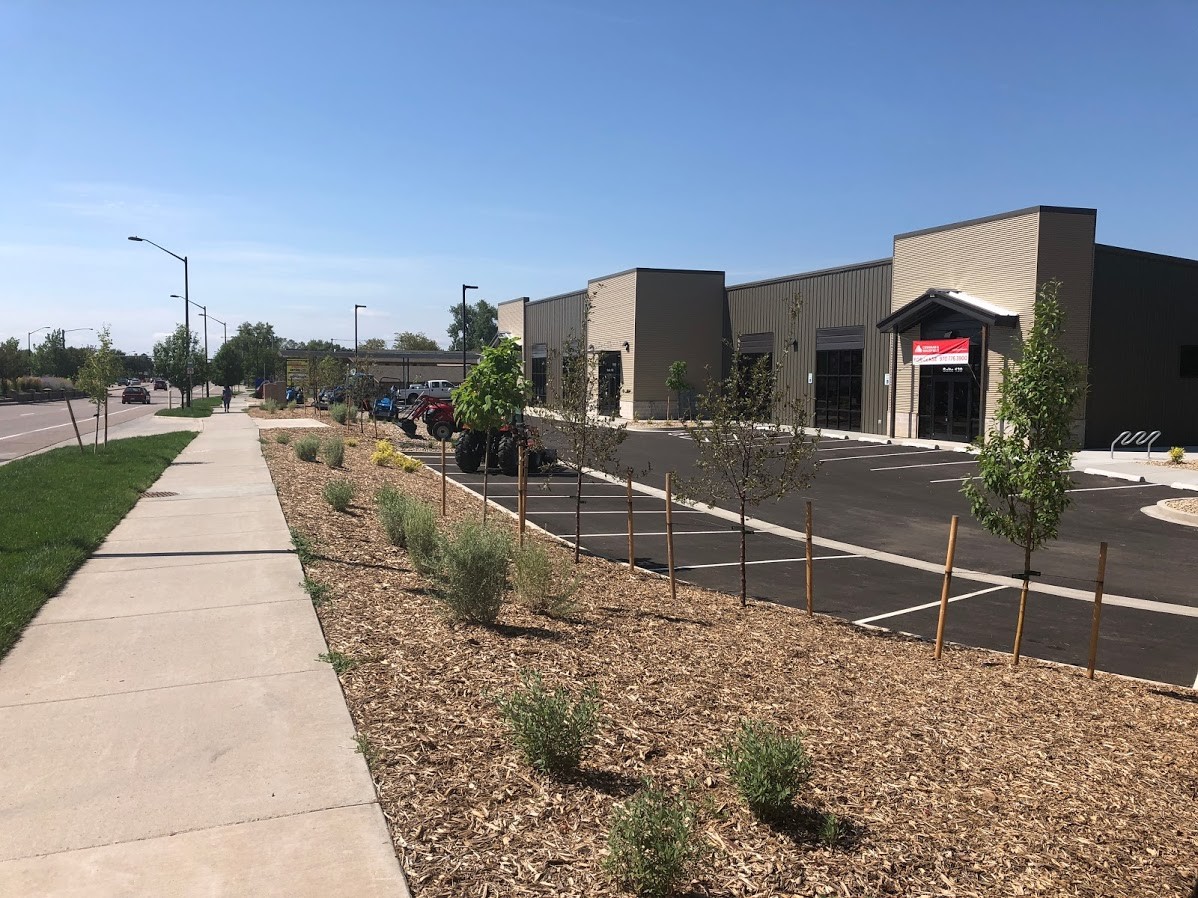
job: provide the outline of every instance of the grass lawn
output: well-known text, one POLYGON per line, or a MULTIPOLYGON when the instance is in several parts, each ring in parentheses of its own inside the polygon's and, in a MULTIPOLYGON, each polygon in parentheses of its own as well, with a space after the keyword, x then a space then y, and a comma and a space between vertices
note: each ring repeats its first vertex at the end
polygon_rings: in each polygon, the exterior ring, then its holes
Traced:
POLYGON ((193 418, 210 417, 215 408, 221 406, 222 402, 220 396, 207 398, 193 398, 191 407, 178 407, 171 409, 163 409, 156 412, 157 416, 193 418))
POLYGON ((114 441, 95 456, 90 450, 81 455, 75 447, 58 449, 0 466, 0 659, 4 656, 45 601, 59 591, 68 578, 89 556, 196 434, 190 430, 114 441))

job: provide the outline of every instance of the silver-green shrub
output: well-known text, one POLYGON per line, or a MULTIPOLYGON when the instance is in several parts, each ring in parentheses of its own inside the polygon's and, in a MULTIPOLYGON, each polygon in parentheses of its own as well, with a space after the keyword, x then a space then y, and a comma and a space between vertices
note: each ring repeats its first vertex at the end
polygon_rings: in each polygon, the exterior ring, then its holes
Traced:
MULTIPOLYGON (((438 587, 438 595, 450 620, 490 624, 497 620, 504 593, 507 587, 511 548, 511 540, 506 530, 468 522, 459 526, 451 539, 445 540, 441 550, 440 562, 434 573, 438 587)), ((406 529, 411 551, 414 535, 409 525, 406 529)))
POLYGON ((562 687, 552 691, 545 687, 540 672, 525 671, 521 673, 522 685, 511 694, 498 700, 499 710, 526 762, 539 771, 552 775, 576 771, 580 766, 583 752, 593 740, 598 727, 598 690, 593 684, 584 687, 578 700, 574 701, 569 691, 562 687))
POLYGON ((320 441, 317 437, 310 435, 305 435, 295 441, 293 448, 297 457, 301 460, 308 462, 312 462, 316 461, 320 446, 320 441))
POLYGON ((745 720, 722 750, 721 759, 740 795, 745 800, 754 816, 767 821, 780 819, 792 810, 792 802, 809 780, 811 763, 799 737, 783 735, 774 725, 762 721, 745 720))

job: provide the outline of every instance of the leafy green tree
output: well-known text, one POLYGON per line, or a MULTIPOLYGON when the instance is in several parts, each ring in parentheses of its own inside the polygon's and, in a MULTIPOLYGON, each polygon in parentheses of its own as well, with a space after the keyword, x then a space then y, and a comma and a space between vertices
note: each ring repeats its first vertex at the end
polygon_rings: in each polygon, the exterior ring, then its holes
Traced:
POLYGON ((153 350, 154 369, 158 375, 166 377, 171 383, 184 391, 183 403, 189 407, 191 403, 191 394, 187 388, 187 384, 203 383, 207 375, 206 366, 198 335, 193 332, 189 333, 184 325, 180 324, 171 335, 154 345, 153 350), (189 375, 187 370, 190 362, 194 372, 189 375))
POLYGON ((376 352, 386 350, 386 341, 382 338, 374 337, 359 342, 359 352, 376 352))
POLYGON ((265 322, 250 323, 244 322, 239 325, 236 333, 228 342, 236 344, 242 355, 247 380, 259 377, 270 379, 286 369, 280 354, 280 348, 287 342, 275 334, 273 325, 265 322))
MULTIPOLYGON (((710 380, 699 400, 700 422, 689 431, 698 451, 695 476, 679 480, 679 496, 698 502, 731 501, 739 512, 740 549, 739 558, 741 607, 747 604, 746 550, 747 542, 746 509, 811 485, 818 469, 817 430, 813 438, 807 433, 808 415, 805 399, 779 387, 781 362, 774 363, 769 355, 742 357, 738 346, 732 346, 730 373, 723 381, 710 380)), ((801 305, 797 294, 790 309, 790 325, 796 327, 801 305)))
POLYGON ((454 416, 457 423, 484 435, 484 468, 483 519, 486 520, 490 453, 490 436, 492 431, 510 421, 514 415, 522 410, 529 395, 529 384, 523 373, 524 366, 521 346, 513 338, 505 338, 496 345, 484 348, 479 362, 469 373, 464 382, 453 390, 454 416))
POLYGON ((309 364, 310 379, 313 401, 317 398, 321 389, 329 388, 345 382, 347 370, 346 362, 330 354, 313 360, 316 365, 309 364))
POLYGON ((15 379, 26 371, 24 353, 21 347, 19 338, 13 337, 0 343, 0 394, 6 394, 11 389, 15 388, 15 379))
POLYGON ((128 354, 121 353, 122 367, 122 375, 144 377, 149 375, 153 370, 153 362, 150 356, 144 353, 128 354))
POLYGON ((681 415, 681 392, 690 388, 687 378, 687 362, 680 360, 672 362, 669 367, 666 381, 667 393, 667 399, 666 420, 670 419, 669 404, 669 393, 672 392, 677 396, 679 413, 681 415))
POLYGON ((94 429, 93 454, 97 451, 100 427, 99 420, 101 406, 107 407, 108 388, 120 375, 122 368, 122 361, 118 353, 114 350, 109 327, 104 325, 97 333, 98 346, 89 356, 75 378, 75 385, 88 394, 90 399, 96 406, 97 425, 94 429))
POLYGON ((222 386, 232 386, 243 382, 245 375, 245 367, 243 355, 235 342, 225 342, 217 352, 211 363, 211 375, 213 382, 222 386))
MULTIPOLYGON (((466 304, 466 351, 480 351, 494 340, 498 332, 498 308, 481 299, 472 305, 466 304)), ((450 308, 451 324, 447 329, 447 333, 451 339, 449 351, 462 351, 462 304, 456 304, 450 308)))
POLYGON ((1002 431, 993 430, 984 438, 978 458, 978 478, 966 481, 962 490, 970 502, 971 513, 985 529, 1024 550, 1024 564, 1012 664, 1019 661, 1033 552, 1058 536, 1059 522, 1068 505, 1076 416, 1087 389, 1085 367, 1068 356, 1060 341, 1066 319, 1059 302, 1059 281, 1051 280, 1039 287, 1030 333, 1022 345, 1018 364, 1007 372, 1000 385, 996 416, 1004 425, 1002 431))
POLYGON ((396 332, 394 339, 393 348, 397 350, 418 351, 438 351, 439 347, 436 341, 422 333, 416 332, 396 332))

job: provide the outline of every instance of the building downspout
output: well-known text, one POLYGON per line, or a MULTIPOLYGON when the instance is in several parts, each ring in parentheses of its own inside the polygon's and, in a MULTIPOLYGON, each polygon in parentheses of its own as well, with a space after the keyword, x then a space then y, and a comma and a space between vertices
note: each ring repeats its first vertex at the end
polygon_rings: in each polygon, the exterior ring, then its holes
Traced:
POLYGON ((890 370, 890 416, 889 437, 893 439, 896 435, 897 397, 897 364, 900 335, 897 330, 892 332, 892 354, 890 370))

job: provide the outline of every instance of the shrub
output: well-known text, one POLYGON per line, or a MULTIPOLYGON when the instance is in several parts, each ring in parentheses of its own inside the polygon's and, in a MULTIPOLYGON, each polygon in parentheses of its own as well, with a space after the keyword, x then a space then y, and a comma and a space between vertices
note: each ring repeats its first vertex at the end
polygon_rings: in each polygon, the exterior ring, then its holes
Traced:
POLYGON ((1179 464, 1183 463, 1185 456, 1185 447, 1175 446, 1169 449, 1168 453, 1170 461, 1175 464, 1179 464))
POLYGON ((377 440, 375 450, 370 459, 371 463, 380 466, 390 466, 396 463, 401 456, 397 453, 393 444, 388 440, 377 440))
POLYGON ((278 401, 272 398, 264 399, 260 407, 265 411, 271 414, 278 412, 282 406, 278 401))
POLYGON ((344 512, 349 507, 354 495, 354 488, 352 483, 344 478, 327 482, 324 486, 322 493, 323 497, 333 509, 339 512, 344 512))
POLYGON ((619 884, 646 898, 664 898, 674 892, 677 887, 691 879, 706 855, 704 847, 696 838, 697 821, 695 807, 684 795, 676 797, 647 783, 645 788, 631 799, 616 807, 612 813, 608 839, 609 853, 602 864, 608 873, 619 884))
POLYGON ((358 439, 354 437, 350 437, 345 440, 345 444, 350 447, 358 447, 359 443, 358 439))
POLYGON ((570 613, 575 606, 572 598, 580 583, 580 576, 570 576, 563 566, 554 566, 545 547, 529 539, 523 547, 516 548, 513 555, 514 568, 513 587, 518 599, 531 611, 559 618, 570 613))
POLYGON ((424 466, 422 462, 416 459, 410 457, 403 453, 395 452, 395 459, 403 471, 407 473, 412 473, 418 470, 424 466))
POLYGON ((509 696, 498 700, 499 710, 526 762, 535 769, 548 774, 569 773, 579 768, 583 751, 592 742, 598 727, 598 690, 593 684, 585 687, 578 701, 573 703, 569 691, 562 687, 551 691, 544 686, 540 672, 525 671, 521 673, 522 685, 509 696))
POLYGON ((308 462, 314 462, 317 458, 320 447, 320 442, 317 437, 310 435, 305 435, 294 442, 294 450, 297 457, 301 460, 308 462))
POLYGON ((317 557, 314 542, 304 534, 293 527, 290 530, 291 541, 296 550, 298 559, 302 565, 306 567, 316 561, 317 557))
MULTIPOLYGON (((439 595, 451 620, 491 624, 497 620, 507 582, 511 543, 507 531, 468 522, 458 527, 452 539, 445 541, 441 549, 440 564, 435 572, 438 581, 439 595)), ((409 527, 407 533, 410 547, 414 535, 409 527)))
POLYGON ((444 553, 445 541, 437 527, 434 509, 428 503, 412 500, 407 503, 402 513, 402 527, 407 550, 415 568, 420 574, 431 575, 440 570, 444 553))
POLYGON ((405 533, 405 517, 413 500, 405 494, 401 493, 391 486, 385 486, 379 492, 376 497, 379 518, 391 544, 401 548, 406 548, 407 544, 405 533))
POLYGON ((785 736, 773 725, 760 721, 747 720, 742 722, 736 734, 725 744, 721 758, 740 794, 756 817, 765 820, 775 820, 785 815, 792 807, 792 801, 810 777, 810 761, 798 736, 785 736))
POLYGON ((345 448, 345 444, 341 437, 337 436, 333 436, 323 442, 321 450, 326 465, 332 468, 341 468, 344 462, 345 448))
POLYGON ((336 423, 344 425, 350 421, 350 407, 342 403, 334 403, 329 406, 328 411, 330 416, 336 423))
POLYGON ((275 431, 274 437, 276 444, 286 445, 291 442, 292 436, 290 432, 286 430, 281 429, 275 431))

